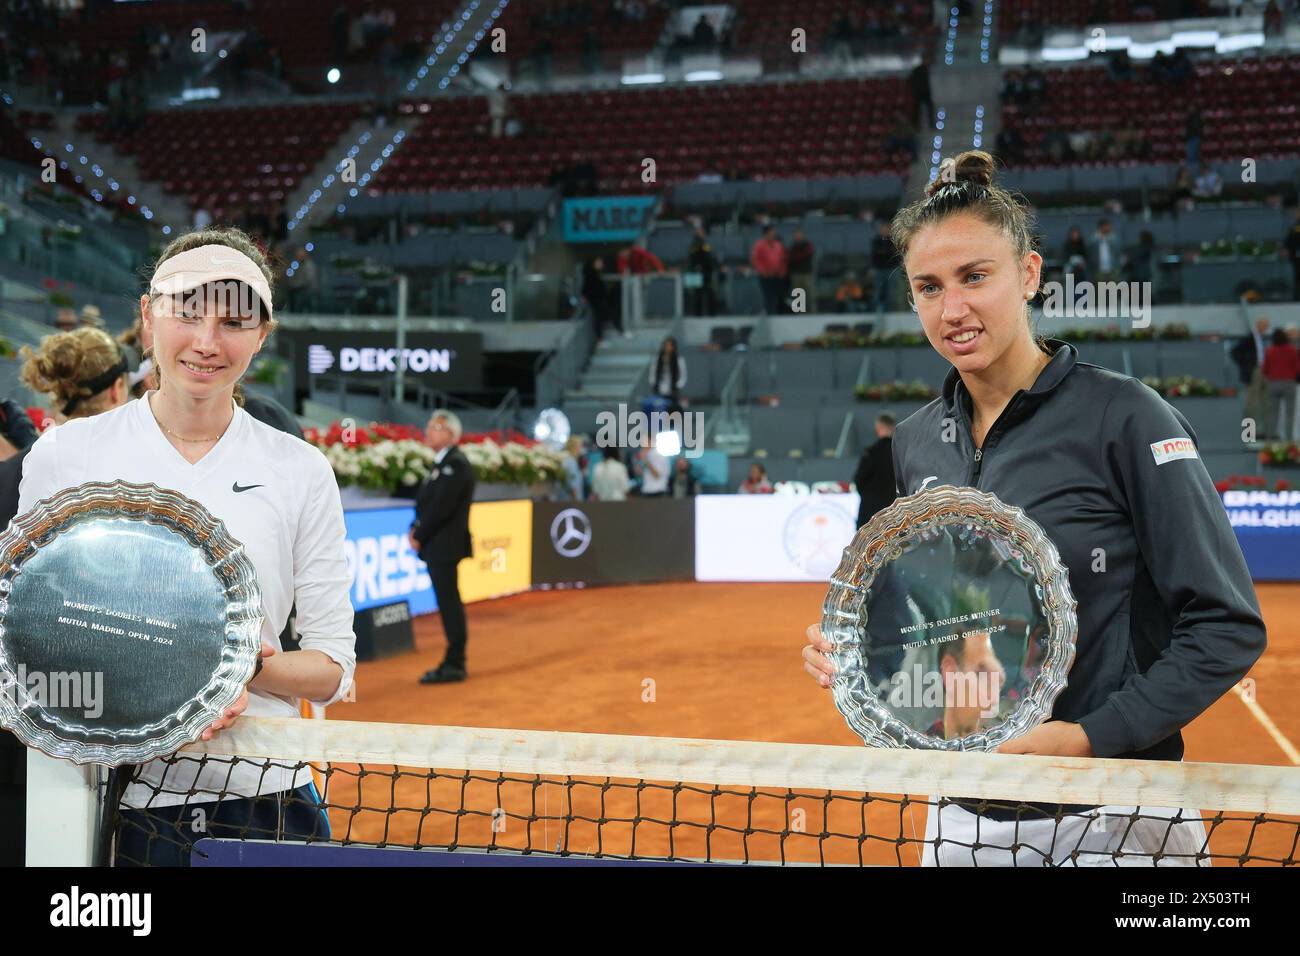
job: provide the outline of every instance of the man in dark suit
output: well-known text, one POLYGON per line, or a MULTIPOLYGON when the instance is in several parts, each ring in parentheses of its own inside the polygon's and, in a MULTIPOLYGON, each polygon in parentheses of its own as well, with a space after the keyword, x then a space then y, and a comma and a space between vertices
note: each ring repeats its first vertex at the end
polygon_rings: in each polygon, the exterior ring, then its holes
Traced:
POLYGON ((426 427, 426 441, 435 452, 435 461, 428 476, 418 489, 416 497, 416 518, 410 529, 411 545, 428 567, 448 644, 444 660, 440 666, 425 673, 419 680, 423 684, 459 682, 466 679, 466 654, 467 634, 466 617, 458 586, 458 565, 461 560, 472 556, 472 540, 469 528, 469 514, 476 484, 472 465, 456 445, 462 434, 460 422, 454 414, 441 410, 434 413, 426 427))
POLYGON ((1256 321, 1251 333, 1237 341, 1229 354, 1239 369, 1241 383, 1246 386, 1244 415, 1256 422, 1257 430, 1262 436, 1262 425, 1266 416, 1268 403, 1267 382, 1263 373, 1264 355, 1269 343, 1270 323, 1267 318, 1260 317, 1256 321))
POLYGON ((893 415, 884 412, 875 420, 875 432, 878 440, 863 451, 854 476, 854 484, 860 496, 860 502, 857 523, 859 528, 869 521, 874 514, 893 503, 896 497, 896 488, 892 455, 892 437, 896 422, 893 415))

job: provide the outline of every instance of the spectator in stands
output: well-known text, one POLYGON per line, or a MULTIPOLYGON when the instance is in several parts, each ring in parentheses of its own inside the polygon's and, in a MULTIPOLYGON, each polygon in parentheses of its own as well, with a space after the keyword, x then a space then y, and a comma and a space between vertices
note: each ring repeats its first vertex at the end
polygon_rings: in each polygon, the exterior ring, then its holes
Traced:
POLYGON ((1022 101, 1024 94, 1024 82, 1023 75, 1017 71, 1006 71, 1003 86, 1000 92, 1000 100, 1004 105, 1009 104, 1019 105, 1022 101))
POLYGON ((1093 237, 1091 253, 1089 260, 1096 265, 1096 281, 1111 282, 1117 280, 1121 261, 1122 248, 1118 235, 1113 232, 1109 219, 1103 219, 1098 222, 1098 227, 1093 237))
POLYGON ((898 152, 904 153, 909 157, 909 161, 915 161, 917 153, 917 130, 914 120, 910 120, 906 115, 900 113, 892 129, 889 137, 885 140, 884 147, 885 152, 890 154, 898 152))
POLYGON ((1262 370, 1267 383, 1267 407, 1264 426, 1265 440, 1285 441, 1290 439, 1293 430, 1296 405, 1296 384, 1300 379, 1300 353, 1282 328, 1272 331, 1271 343, 1266 350, 1262 370))
POLYGON ((1031 65, 1025 70, 1024 89, 1024 99, 1025 105, 1036 109, 1042 106, 1046 98, 1046 91, 1047 81, 1046 76, 1042 71, 1031 65))
POLYGON ((773 487, 769 480, 764 466, 758 462, 753 462, 750 467, 748 478, 740 486, 737 493, 744 494, 761 494, 772 493, 773 487))
POLYGON ((565 489, 573 500, 582 501, 585 497, 581 464, 583 449, 583 442, 580 436, 571 436, 565 445, 565 453, 562 458, 565 474, 565 489))
POLYGON ((1297 205, 1294 216, 1294 220, 1283 240, 1281 251, 1284 257, 1290 260, 1293 272, 1293 288, 1292 299, 1300 302, 1300 205, 1297 205))
POLYGON ((1133 73, 1132 66, 1127 50, 1121 49, 1111 54, 1107 61, 1107 71, 1112 80, 1126 81, 1132 78, 1133 73))
POLYGON ((1268 0, 1263 16, 1263 31, 1266 41, 1272 38, 1282 36, 1285 28, 1282 10, 1276 0, 1268 0))
POLYGON ((1054 129, 1046 133, 1043 140, 1043 149, 1053 164, 1063 164, 1072 162, 1076 159, 1068 137, 1064 130, 1054 129))
POLYGON ((1193 196, 1201 199, 1216 198, 1222 193, 1224 186, 1223 180, 1215 170, 1206 164, 1202 164, 1193 186, 1193 196))
POLYGON ((531 50, 530 58, 536 78, 543 81, 549 78, 551 70, 551 60, 554 47, 551 37, 551 29, 546 29, 538 37, 531 50))
POLYGON ((840 9, 836 13, 828 33, 829 51, 832 56, 842 61, 847 61, 852 55, 856 34, 853 24, 844 10, 840 9))
POLYGON ((1193 107, 1187 114, 1185 126, 1185 161, 1188 166, 1193 168, 1199 165, 1201 160, 1201 142, 1203 131, 1203 122, 1201 112, 1198 107, 1193 107))
POLYGON ((1128 256, 1126 264, 1126 281, 1135 282, 1152 282, 1154 273, 1155 243, 1153 235, 1149 230, 1143 230, 1140 235, 1138 244, 1128 256))
POLYGON ((704 51, 712 50, 717 45, 717 35, 706 15, 700 15, 697 20, 692 33, 692 43, 697 50, 704 51))
POLYGON ((765 314, 776 315, 784 311, 785 290, 788 279, 788 263, 787 252, 778 235, 775 226, 768 225, 751 250, 750 262, 759 278, 763 297, 765 314))
POLYGON ((57 310, 55 324, 59 331, 64 332, 68 332, 77 328, 79 324, 77 316, 72 308, 62 307, 57 310))
POLYGON ((101 311, 98 306, 92 303, 88 303, 81 308, 79 320, 79 326, 103 329, 105 325, 101 311))
POLYGON ((883 314, 891 306, 893 277, 898 264, 897 253, 891 237, 891 223, 887 220, 883 220, 879 223, 877 236, 872 238, 871 255, 873 275, 873 302, 877 315, 883 314))
POLYGON ((861 313, 867 310, 865 292, 855 273, 851 271, 847 273, 837 289, 835 295, 838 311, 842 313, 861 313))
POLYGON ((1256 424, 1258 437, 1262 434, 1258 430, 1266 415, 1267 395, 1267 381, 1262 370, 1268 345, 1269 321, 1266 317, 1259 317, 1256 322, 1251 334, 1239 339, 1230 353, 1239 370, 1242 384, 1247 385, 1245 408, 1245 416, 1256 424))
POLYGON ((617 261, 617 269, 620 274, 629 274, 639 275, 653 272, 662 273, 666 271, 664 264, 657 256, 646 248, 642 240, 638 240, 633 246, 619 253, 617 261))
POLYGON ((896 490, 892 450, 892 438, 896 422, 895 416, 887 412, 879 415, 875 421, 876 442, 863 450, 853 478, 853 482, 860 497, 856 526, 861 527, 875 514, 893 502, 896 497, 896 490))
MULTIPOLYGON (((1293 405, 1291 441, 1300 442, 1300 378, 1296 385, 1296 397, 1293 405)), ((1300 354, 1300 326, 1295 323, 1289 323, 1286 328, 1287 341, 1298 350, 1296 354, 1300 354)))
POLYGON ((1062 252, 1063 274, 1074 275, 1076 283, 1086 281, 1088 277, 1088 249, 1079 227, 1070 227, 1062 252))
POLYGON ((1193 197, 1195 183, 1191 171, 1187 165, 1183 163, 1180 167, 1172 188, 1172 198, 1175 206, 1190 205, 1193 197))
POLYGON ((346 61, 348 53, 350 31, 350 15, 345 4, 341 2, 336 2, 331 17, 331 34, 333 58, 338 65, 346 61))
POLYGON ((283 283, 287 291, 288 303, 288 311, 293 312, 309 311, 316 307, 316 295, 318 280, 318 274, 316 264, 304 247, 298 247, 294 254, 294 260, 297 264, 293 270, 287 271, 283 283))
POLYGON ((922 60, 912 70, 909 76, 909 84, 914 102, 919 108, 920 112, 926 119, 928 130, 934 126, 934 107, 931 94, 928 57, 923 55, 922 60))
POLYGON ((687 380, 687 370, 684 358, 680 355, 676 338, 668 335, 663 341, 655 362, 654 377, 652 384, 654 395, 667 401, 670 411, 680 412, 684 403, 682 392, 687 380))
POLYGON ((495 139, 501 138, 504 133, 506 120, 509 115, 509 99, 507 89, 507 84, 503 82, 498 87, 487 94, 488 108, 491 125, 491 136, 495 139))
POLYGON ((653 437, 646 436, 641 447, 635 454, 635 466, 639 480, 639 493, 641 497, 663 497, 667 495, 670 478, 668 460, 656 449, 653 437))
POLYGON ((712 316, 716 313, 715 279, 719 264, 703 226, 697 226, 688 253, 688 269, 699 276, 699 284, 690 290, 691 308, 692 314, 698 316, 712 316))
POLYGON ((692 497, 697 494, 697 485, 690 462, 684 455, 679 455, 675 460, 672 471, 671 497, 678 499, 692 497))
POLYGON ((626 500, 630 483, 628 471, 621 459, 619 449, 615 447, 602 448, 603 459, 595 468, 592 481, 592 497, 599 501, 621 501, 626 500))
POLYGON ((788 255, 788 263, 791 290, 803 289, 805 310, 809 312, 816 312, 815 289, 813 266, 815 249, 802 230, 796 228, 788 255))
POLYGON ((620 311, 603 276, 605 265, 603 257, 596 256, 582 266, 581 297, 587 306, 595 325, 595 332, 598 339, 604 339, 607 328, 611 326, 619 332, 623 333, 620 311))
POLYGON ((1025 144, 1023 136, 1015 128, 1004 125, 997 135, 996 142, 997 154, 1010 166, 1017 166, 1024 162, 1025 154, 1025 144))

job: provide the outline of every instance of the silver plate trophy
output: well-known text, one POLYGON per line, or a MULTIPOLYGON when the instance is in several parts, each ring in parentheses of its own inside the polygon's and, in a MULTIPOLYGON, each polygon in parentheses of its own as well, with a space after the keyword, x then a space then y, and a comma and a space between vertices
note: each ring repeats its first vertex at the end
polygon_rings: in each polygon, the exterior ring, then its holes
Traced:
POLYGON ((940 486, 893 502, 859 530, 834 574, 823 606, 822 633, 835 646, 831 656, 837 672, 832 688, 836 706, 868 745, 943 750, 989 750, 1030 730, 1049 715, 1074 659, 1077 630, 1076 604, 1060 554, 1041 528, 1021 510, 975 489, 940 486))
POLYGON ((88 483, 61 491, 18 518, 0 536, 0 722, 28 746, 77 763, 134 764, 174 752, 193 740, 239 698, 253 674, 260 645, 261 597, 250 557, 224 526, 197 502, 155 485, 117 481, 88 483))

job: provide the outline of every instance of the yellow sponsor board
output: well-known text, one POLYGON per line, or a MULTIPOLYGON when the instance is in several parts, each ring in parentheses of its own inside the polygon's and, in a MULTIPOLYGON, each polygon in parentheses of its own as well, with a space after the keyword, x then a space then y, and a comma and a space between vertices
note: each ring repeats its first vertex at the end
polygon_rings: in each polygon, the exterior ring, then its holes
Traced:
POLYGON ((469 523, 473 544, 473 556, 462 561, 459 566, 459 586, 463 602, 467 603, 529 590, 532 583, 531 557, 532 501, 526 499, 472 503, 470 512, 469 523))

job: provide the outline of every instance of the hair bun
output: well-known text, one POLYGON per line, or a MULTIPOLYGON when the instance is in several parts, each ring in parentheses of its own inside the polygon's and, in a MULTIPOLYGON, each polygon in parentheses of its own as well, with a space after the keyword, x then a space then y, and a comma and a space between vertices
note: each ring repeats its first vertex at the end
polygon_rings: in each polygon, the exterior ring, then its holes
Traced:
POLYGON ((992 187, 995 174, 995 161, 992 155, 982 150, 969 150, 943 160, 939 168, 939 175, 926 187, 926 195, 931 196, 946 185, 970 182, 982 187, 992 187))

